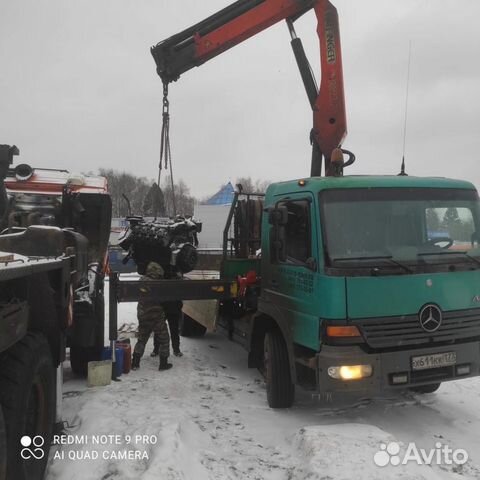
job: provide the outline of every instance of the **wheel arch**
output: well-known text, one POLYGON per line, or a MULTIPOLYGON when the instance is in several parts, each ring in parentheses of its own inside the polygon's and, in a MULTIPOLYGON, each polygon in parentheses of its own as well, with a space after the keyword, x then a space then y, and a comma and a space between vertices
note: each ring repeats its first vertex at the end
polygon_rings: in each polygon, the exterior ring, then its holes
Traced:
POLYGON ((293 336, 289 322, 285 318, 278 309, 273 307, 267 311, 264 309, 255 316, 253 320, 249 343, 248 366, 251 368, 258 368, 262 366, 263 360, 264 337, 267 332, 276 329, 281 333, 286 345, 288 354, 291 377, 293 383, 296 383, 296 376, 295 359, 293 347, 293 336))
POLYGON ((6 453, 7 479, 12 478, 26 480, 43 478, 43 473, 46 467, 56 409, 56 395, 55 368, 52 360, 50 348, 47 338, 43 334, 30 331, 18 342, 9 349, 1 354, 2 369, 0 373, 0 404, 4 414, 6 437, 6 453), (24 435, 34 436, 39 434, 45 439, 44 457, 33 464, 24 464, 20 455, 20 438, 24 435), (41 400, 31 392, 34 387, 41 400), (31 412, 32 408, 36 410, 32 416, 31 412))

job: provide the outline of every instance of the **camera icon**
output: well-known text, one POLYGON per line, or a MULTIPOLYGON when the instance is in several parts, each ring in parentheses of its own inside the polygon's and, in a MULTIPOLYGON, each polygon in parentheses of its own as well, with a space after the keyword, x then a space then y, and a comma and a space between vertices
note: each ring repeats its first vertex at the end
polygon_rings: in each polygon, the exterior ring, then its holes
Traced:
POLYGON ((33 458, 39 460, 45 456, 45 452, 42 448, 45 442, 44 438, 39 435, 32 437, 25 435, 20 439, 20 443, 22 447, 20 454, 23 459, 28 460, 33 458))

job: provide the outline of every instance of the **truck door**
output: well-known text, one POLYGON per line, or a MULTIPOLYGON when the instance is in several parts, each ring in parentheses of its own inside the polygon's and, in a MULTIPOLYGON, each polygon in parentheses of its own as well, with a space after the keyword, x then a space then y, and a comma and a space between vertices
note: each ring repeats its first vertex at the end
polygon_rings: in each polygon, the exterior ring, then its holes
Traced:
MULTIPOLYGON (((276 202, 276 207, 286 207, 288 217, 282 231, 283 252, 280 256, 275 254, 274 249, 270 247, 268 263, 264 261, 262 265, 262 274, 265 279, 265 291, 266 297, 280 312, 281 317, 288 322, 295 343, 317 350, 319 346, 318 317, 318 306, 314 293, 319 259, 317 247, 318 243, 317 222, 313 195, 306 192, 280 197, 276 202), (266 267, 266 275, 263 274, 263 266, 266 267)), ((272 225, 270 234, 274 235, 272 229, 279 228, 272 225)))

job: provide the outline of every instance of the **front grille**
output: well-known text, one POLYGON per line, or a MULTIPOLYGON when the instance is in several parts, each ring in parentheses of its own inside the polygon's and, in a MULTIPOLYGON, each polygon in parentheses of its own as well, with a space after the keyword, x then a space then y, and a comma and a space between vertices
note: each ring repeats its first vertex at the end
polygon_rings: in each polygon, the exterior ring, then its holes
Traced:
POLYGON ((418 315, 414 315, 353 320, 353 324, 359 327, 368 345, 373 348, 386 348, 421 345, 430 345, 434 343, 448 342, 480 336, 480 309, 444 312, 441 326, 436 332, 430 333, 424 331, 420 325, 418 315))

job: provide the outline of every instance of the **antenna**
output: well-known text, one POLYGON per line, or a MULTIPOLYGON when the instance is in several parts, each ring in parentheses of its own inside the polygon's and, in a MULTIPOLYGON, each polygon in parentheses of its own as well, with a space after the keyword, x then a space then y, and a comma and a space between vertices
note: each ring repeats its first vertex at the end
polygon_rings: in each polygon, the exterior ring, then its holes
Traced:
POLYGON ((407 176, 407 173, 405 171, 405 153, 406 143, 407 121, 408 108, 409 88, 410 71, 411 57, 411 49, 412 43, 410 39, 409 44, 409 52, 408 59, 407 76, 406 89, 405 104, 404 121, 403 144, 403 148, 402 159, 401 170, 398 176, 407 176))

